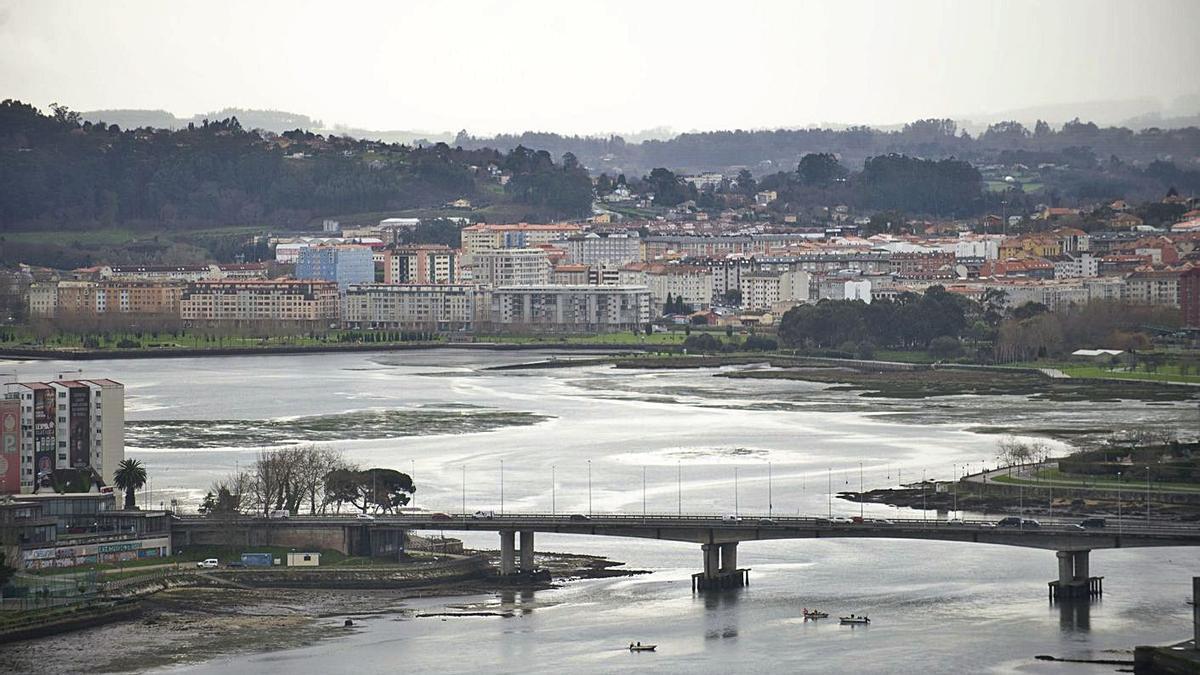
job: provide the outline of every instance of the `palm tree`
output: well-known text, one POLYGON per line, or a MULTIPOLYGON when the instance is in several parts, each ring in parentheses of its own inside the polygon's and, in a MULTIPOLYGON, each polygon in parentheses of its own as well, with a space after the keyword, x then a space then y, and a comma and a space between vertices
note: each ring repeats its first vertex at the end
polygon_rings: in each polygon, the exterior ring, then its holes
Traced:
POLYGON ((125 459, 120 462, 114 476, 114 483, 116 487, 125 490, 124 510, 132 510, 136 508, 135 501, 135 492, 146 484, 147 478, 146 470, 137 459, 125 459))

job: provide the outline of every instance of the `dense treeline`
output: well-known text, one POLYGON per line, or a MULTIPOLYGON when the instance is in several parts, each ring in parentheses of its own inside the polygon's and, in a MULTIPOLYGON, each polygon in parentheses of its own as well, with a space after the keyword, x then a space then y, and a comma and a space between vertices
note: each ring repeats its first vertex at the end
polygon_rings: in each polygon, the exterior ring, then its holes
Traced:
POLYGON ((479 202, 499 200, 531 205, 557 217, 587 214, 591 201, 590 184, 578 162, 569 167, 556 165, 547 153, 518 148, 506 154, 489 149, 461 150, 441 144, 417 148, 294 131, 277 136, 244 129, 235 117, 172 131, 160 129, 123 130, 117 126, 82 121, 78 114, 56 105, 48 116, 20 101, 7 100, 0 103, 0 230, 51 224, 66 229, 136 223, 179 229, 202 225, 257 224, 297 224, 322 215, 432 207, 463 197, 479 202), (501 195, 482 186, 489 163, 513 171, 509 188, 501 195))
POLYGON ((937 338, 945 336, 956 339, 963 335, 973 319, 984 317, 984 307, 962 296, 945 291, 943 287, 934 285, 923 294, 903 293, 894 301, 878 300, 869 304, 860 301, 824 300, 815 304, 799 305, 784 314, 779 327, 779 336, 784 346, 795 348, 835 348, 852 344, 856 350, 864 343, 876 347, 892 347, 904 349, 926 348, 937 338))
POLYGON ((859 167, 870 157, 891 154, 905 154, 937 159, 952 157, 977 163, 994 162, 1003 151, 1041 153, 1058 161, 1068 159, 1073 149, 1089 149, 1097 157, 1117 156, 1128 162, 1147 162, 1169 155, 1186 162, 1200 155, 1200 128, 1132 130, 1120 127, 1102 128, 1093 123, 1074 120, 1055 130, 1042 121, 1031 130, 1016 122, 1000 122, 974 137, 960 130, 952 119, 926 119, 907 124, 901 130, 885 131, 863 126, 840 129, 816 129, 700 132, 682 134, 670 139, 628 143, 619 136, 601 137, 562 136, 545 132, 477 138, 461 131, 455 141, 456 146, 510 148, 521 145, 543 148, 557 155, 571 151, 588 166, 608 170, 617 166, 629 173, 645 171, 661 165, 687 171, 719 170, 734 166, 794 166, 805 153, 836 153, 848 166, 859 167))

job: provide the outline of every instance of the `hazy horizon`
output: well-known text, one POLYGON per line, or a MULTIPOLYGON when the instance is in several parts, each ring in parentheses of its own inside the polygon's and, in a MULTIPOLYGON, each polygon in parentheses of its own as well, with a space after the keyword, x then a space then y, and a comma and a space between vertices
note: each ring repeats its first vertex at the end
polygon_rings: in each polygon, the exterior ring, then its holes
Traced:
POLYGON ((1200 62, 1200 44, 1188 34, 1200 15, 1200 4, 1191 0, 1155 0, 1138 4, 1101 0, 947 2, 943 0, 750 3, 496 2, 428 3, 215 2, 184 13, 182 5, 136 0, 96 3, 0 0, 0 98, 17 98, 44 108, 56 101, 76 110, 125 109, 164 110, 182 118, 230 107, 292 111, 334 125, 365 129, 491 134, 537 130, 571 134, 629 133, 665 127, 675 131, 850 124, 892 125, 930 116, 985 121, 1003 112, 1077 106, 1083 119, 1110 112, 1115 120, 1154 111, 1168 116, 1200 114, 1200 97, 1194 74, 1200 62))

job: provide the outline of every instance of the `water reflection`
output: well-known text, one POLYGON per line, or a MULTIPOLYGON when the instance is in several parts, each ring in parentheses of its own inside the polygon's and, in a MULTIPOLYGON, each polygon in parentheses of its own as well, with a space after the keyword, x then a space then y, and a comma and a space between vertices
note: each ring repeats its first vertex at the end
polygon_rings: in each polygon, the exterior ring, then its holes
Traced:
POLYGON ((719 591, 710 591, 699 594, 699 598, 703 600, 706 621, 705 640, 737 638, 739 633, 738 627, 740 615, 739 606, 739 601, 745 589, 726 589, 719 591))
POLYGON ((1060 629, 1063 633, 1088 633, 1091 629, 1091 608, 1093 602, 1097 604, 1101 603, 1100 599, 1078 598, 1053 600, 1049 604, 1058 608, 1060 629))

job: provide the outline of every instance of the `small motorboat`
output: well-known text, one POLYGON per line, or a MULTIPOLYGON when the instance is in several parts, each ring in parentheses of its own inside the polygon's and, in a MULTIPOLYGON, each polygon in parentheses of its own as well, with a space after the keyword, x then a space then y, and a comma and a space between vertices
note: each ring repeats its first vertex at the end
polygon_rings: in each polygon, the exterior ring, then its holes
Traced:
POLYGON ((804 608, 802 614, 805 619, 824 619, 829 617, 828 613, 818 610, 809 610, 806 608, 804 608))
POLYGON ((629 651, 634 652, 652 652, 656 650, 657 645, 650 644, 644 645, 640 643, 634 644, 631 643, 629 646, 629 651))
POLYGON ((851 614, 852 615, 839 617, 840 623, 843 625, 866 625, 870 624, 870 619, 866 616, 858 616, 851 614))

